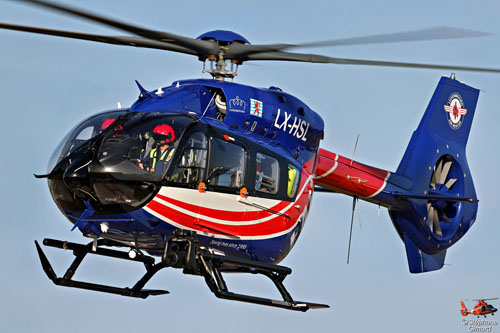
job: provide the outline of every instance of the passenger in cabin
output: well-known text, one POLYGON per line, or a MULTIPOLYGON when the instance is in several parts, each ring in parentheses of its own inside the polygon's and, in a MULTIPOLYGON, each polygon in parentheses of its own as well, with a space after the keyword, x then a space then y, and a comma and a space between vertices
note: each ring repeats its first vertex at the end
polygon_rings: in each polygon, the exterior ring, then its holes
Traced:
POLYGON ((288 168, 288 180, 287 191, 287 195, 289 198, 293 198, 295 196, 296 186, 297 169, 294 168, 289 165, 288 168))
POLYGON ((157 175, 163 175, 174 154, 174 148, 172 145, 175 139, 175 133, 171 126, 166 124, 162 124, 155 127, 152 134, 153 138, 154 138, 156 147, 152 149, 148 154, 143 154, 145 155, 139 165, 139 167, 157 175))

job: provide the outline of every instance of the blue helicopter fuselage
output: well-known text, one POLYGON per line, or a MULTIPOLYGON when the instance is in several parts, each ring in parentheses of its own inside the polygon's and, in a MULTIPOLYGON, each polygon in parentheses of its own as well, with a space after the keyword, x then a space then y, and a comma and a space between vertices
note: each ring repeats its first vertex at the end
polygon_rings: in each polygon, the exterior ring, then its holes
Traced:
MULTIPOLYGON (((160 255, 166 239, 177 229, 187 229, 196 231, 202 245, 228 255, 267 262, 278 262, 285 257, 295 243, 307 216, 314 185, 314 174, 319 143, 323 136, 323 121, 320 116, 297 98, 274 87, 263 89, 232 83, 213 80, 188 80, 175 83, 151 93, 138 84, 142 94, 129 110, 99 114, 83 121, 67 136, 55 154, 57 161, 51 164, 63 165, 63 182, 66 186, 79 177, 85 179, 85 183, 75 185, 80 196, 78 204, 68 204, 70 195, 59 182, 49 180, 52 195, 61 210, 86 236, 109 238, 160 255), (128 121, 107 132, 100 124, 128 114, 138 117, 149 115, 179 117, 190 123, 177 132, 175 154, 163 176, 149 189, 150 193, 134 203, 130 203, 138 189, 130 190, 115 184, 117 180, 138 181, 137 177, 120 178, 124 173, 137 171, 113 171, 114 165, 124 165, 124 161, 109 163, 114 151, 121 151, 137 133, 128 132, 128 121), (244 170, 210 177, 210 172, 218 168, 212 163, 231 163, 222 161, 214 162, 216 154, 216 140, 222 140, 221 150, 233 145, 244 152, 244 170), (185 159, 196 150, 189 145, 201 131, 206 142, 202 164, 198 165, 197 176, 191 176, 195 167, 185 167, 185 159), (89 142, 94 141, 92 150, 86 146, 61 150, 61 146, 78 146, 74 143, 88 127, 92 127, 89 142), (91 162, 70 160, 72 155, 92 154, 91 162), (241 177, 236 185, 229 180, 236 174, 241 177), (112 179, 103 181, 104 174, 113 174, 112 179), (207 187, 206 191, 199 192, 201 182, 207 187), (191 179, 180 180, 188 172, 191 179), (83 164, 88 171, 81 177, 83 164), (108 148, 114 141, 121 142, 111 146, 120 148, 108 148), (118 141, 122 137, 127 137, 126 141, 118 141), (223 184, 224 176, 229 183, 223 184)), ((218 155, 232 155, 230 149, 218 155)), ((138 123, 150 121, 145 118, 138 123)), ((144 131, 139 136, 149 134, 144 131)))

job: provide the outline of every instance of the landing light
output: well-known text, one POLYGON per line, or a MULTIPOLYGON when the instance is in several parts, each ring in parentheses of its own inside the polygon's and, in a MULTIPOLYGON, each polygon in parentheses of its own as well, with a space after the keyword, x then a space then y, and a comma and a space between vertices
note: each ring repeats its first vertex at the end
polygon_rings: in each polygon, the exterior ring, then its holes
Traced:
POLYGON ((137 252, 135 249, 131 249, 128 253, 129 258, 134 259, 136 258, 138 253, 137 252))

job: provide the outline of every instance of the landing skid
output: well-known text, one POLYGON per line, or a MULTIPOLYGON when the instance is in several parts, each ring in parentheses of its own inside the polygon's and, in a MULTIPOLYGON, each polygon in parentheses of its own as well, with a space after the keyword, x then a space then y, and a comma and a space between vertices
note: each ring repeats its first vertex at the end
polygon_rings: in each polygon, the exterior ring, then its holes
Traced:
POLYGON ((305 312, 310 309, 329 308, 329 305, 297 301, 295 302, 283 284, 284 279, 292 272, 290 268, 281 266, 213 254, 203 247, 198 246, 195 234, 184 230, 178 230, 167 240, 162 260, 156 264, 153 257, 141 254, 131 258, 128 252, 115 250, 107 248, 112 246, 117 247, 125 247, 120 243, 103 239, 90 243, 86 245, 51 239, 44 239, 43 245, 73 251, 75 258, 63 277, 58 277, 37 241, 35 243, 42 266, 46 274, 56 285, 114 294, 130 297, 143 298, 159 295, 168 294, 167 290, 159 290, 143 289, 147 282, 160 270, 167 267, 182 268, 184 274, 198 275, 203 276, 208 286, 217 298, 245 302, 305 312), (87 254, 93 254, 125 260, 140 262, 144 264, 146 272, 132 288, 123 288, 74 280, 72 279, 79 266, 87 254), (278 300, 230 292, 222 275, 222 266, 231 268, 231 272, 258 274, 268 277, 274 284, 284 300, 278 300))

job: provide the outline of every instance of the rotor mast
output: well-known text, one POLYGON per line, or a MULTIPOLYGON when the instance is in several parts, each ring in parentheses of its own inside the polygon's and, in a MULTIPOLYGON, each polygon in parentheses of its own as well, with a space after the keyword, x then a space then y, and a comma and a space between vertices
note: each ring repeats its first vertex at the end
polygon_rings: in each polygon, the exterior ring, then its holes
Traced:
POLYGON ((223 81, 227 78, 233 79, 237 75, 237 71, 239 66, 238 60, 226 59, 225 47, 221 46, 219 52, 217 56, 212 55, 203 60, 203 73, 210 73, 215 80, 223 81), (210 61, 210 69, 206 69, 206 60, 210 61), (231 65, 230 70, 226 69, 228 60, 230 61, 231 65), (215 63, 215 68, 213 67, 215 63))

